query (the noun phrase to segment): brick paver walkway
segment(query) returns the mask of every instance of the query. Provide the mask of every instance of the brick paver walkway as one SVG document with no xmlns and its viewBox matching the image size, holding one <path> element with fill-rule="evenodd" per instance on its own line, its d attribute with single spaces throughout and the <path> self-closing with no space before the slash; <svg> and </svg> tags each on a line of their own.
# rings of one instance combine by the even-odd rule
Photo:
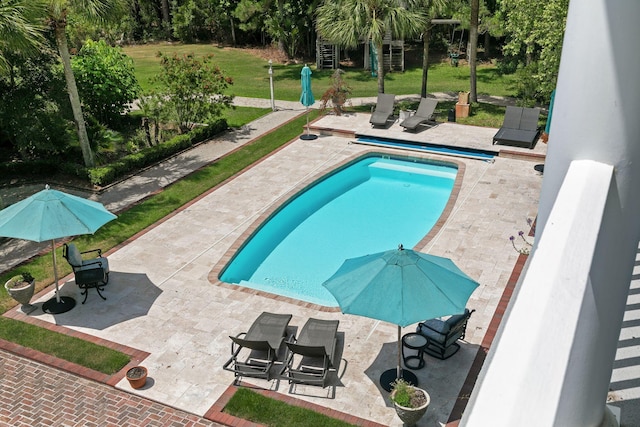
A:
<svg viewBox="0 0 640 427">
<path fill-rule="evenodd" d="M 221 425 L 195 415 L 169 407 L 69 373 L 0 350 L 0 425 L 16 427 L 25 426 L 160 426 L 200 426 L 204 427 Z"/>
</svg>

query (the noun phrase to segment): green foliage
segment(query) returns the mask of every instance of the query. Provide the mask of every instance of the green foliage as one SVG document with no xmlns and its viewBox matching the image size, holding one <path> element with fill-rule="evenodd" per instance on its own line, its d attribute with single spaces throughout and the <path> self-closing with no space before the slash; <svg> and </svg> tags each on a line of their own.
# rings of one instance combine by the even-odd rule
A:
<svg viewBox="0 0 640 427">
<path fill-rule="evenodd" d="M 195 41 L 209 38 L 206 29 L 205 22 L 207 18 L 207 10 L 203 8 L 203 1 L 193 0 L 187 0 L 174 10 L 172 22 L 173 28 L 173 35 L 182 41 L 190 43 Z"/>
<path fill-rule="evenodd" d="M 132 172 L 154 164 L 190 147 L 194 144 L 204 141 L 221 132 L 227 128 L 226 120 L 221 119 L 207 126 L 195 128 L 187 134 L 179 135 L 164 143 L 143 149 L 138 152 L 125 156 L 118 160 L 102 167 L 90 168 L 88 171 L 90 180 L 93 185 L 102 186 L 109 184 L 126 175 Z"/>
<path fill-rule="evenodd" d="M 70 119 L 68 99 L 63 91 L 64 81 L 60 69 L 57 65 L 57 59 L 51 51 L 43 50 L 39 55 L 26 58 L 8 55 L 12 64 L 10 77 L 0 78 L 0 91 L 2 98 L 0 105 L 0 145 L 9 149 L 11 158 L 25 160 L 41 157 L 43 158 L 63 154 L 66 150 L 70 140 L 74 138 L 73 124 Z"/>
<path fill-rule="evenodd" d="M 128 105 L 138 97 L 140 90 L 135 74 L 132 60 L 118 48 L 109 46 L 102 40 L 95 42 L 91 40 L 87 40 L 77 55 L 72 58 L 72 67 L 83 103 L 89 113 L 96 117 L 101 123 L 111 123 L 128 110 Z"/>
<path fill-rule="evenodd" d="M 10 53 L 19 53 L 25 55 L 35 53 L 45 45 L 43 36 L 44 26 L 45 6 L 44 0 L 5 0 L 0 3 L 0 74 L 9 74 L 11 71 L 11 62 L 7 56 Z"/>
<path fill-rule="evenodd" d="M 392 391 L 390 396 L 393 401 L 399 405 L 406 408 L 416 408 L 425 404 L 426 402 L 423 392 L 401 378 L 396 380 L 392 384 Z"/>
<path fill-rule="evenodd" d="M 231 105 L 233 97 L 223 93 L 233 82 L 231 78 L 226 76 L 220 68 L 212 63 L 212 54 L 201 58 L 196 58 L 193 54 L 189 54 L 180 56 L 176 54 L 169 56 L 162 53 L 157 53 L 161 60 L 162 70 L 155 80 L 163 86 L 158 93 L 164 101 L 163 105 L 175 118 L 179 125 L 181 132 L 186 132 L 194 128 L 196 124 L 210 122 L 221 116 L 223 109 Z"/>
<path fill-rule="evenodd" d="M 267 425 L 271 427 L 314 427 L 318 426 L 329 427 L 347 427 L 352 425 L 342 421 L 338 420 L 302 407 L 291 405 L 281 401 L 269 398 L 246 388 L 238 388 L 225 407 L 223 412 L 254 422 Z"/>
<path fill-rule="evenodd" d="M 522 70 L 518 75 L 520 80 L 517 96 L 528 102 L 532 99 L 543 102 L 548 102 L 551 94 L 556 85 L 558 73 L 563 39 L 566 26 L 566 19 L 569 0 L 505 0 L 502 4 L 502 12 L 506 18 L 505 25 L 505 31 L 509 40 L 504 47 L 505 54 L 518 59 Z"/>
</svg>

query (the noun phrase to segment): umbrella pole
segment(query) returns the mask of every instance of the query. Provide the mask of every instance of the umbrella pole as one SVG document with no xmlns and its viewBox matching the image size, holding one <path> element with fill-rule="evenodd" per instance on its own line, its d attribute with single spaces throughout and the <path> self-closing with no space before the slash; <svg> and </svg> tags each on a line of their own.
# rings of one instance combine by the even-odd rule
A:
<svg viewBox="0 0 640 427">
<path fill-rule="evenodd" d="M 57 303 L 60 303 L 60 298 L 58 284 L 57 264 L 57 260 L 55 246 L 55 239 L 52 239 L 51 242 L 53 261 L 54 276 L 54 280 L 56 291 L 56 299 Z"/>
<path fill-rule="evenodd" d="M 307 137 L 309 134 L 309 108 L 307 105 L 306 110 L 306 120 L 307 126 L 306 124 L 307 130 Z"/>
<path fill-rule="evenodd" d="M 402 375 L 401 358 L 402 347 L 401 338 L 401 327 L 402 326 L 398 325 L 398 335 L 397 340 L 398 344 L 397 367 L 397 374 L 396 379 L 399 379 L 403 377 Z"/>
<path fill-rule="evenodd" d="M 55 286 L 55 298 L 51 298 L 42 305 L 43 312 L 50 314 L 59 314 L 64 313 L 70 310 L 75 306 L 76 302 L 72 297 L 67 296 L 61 297 L 59 292 L 57 266 L 57 260 L 55 248 L 55 239 L 51 239 Z"/>
</svg>

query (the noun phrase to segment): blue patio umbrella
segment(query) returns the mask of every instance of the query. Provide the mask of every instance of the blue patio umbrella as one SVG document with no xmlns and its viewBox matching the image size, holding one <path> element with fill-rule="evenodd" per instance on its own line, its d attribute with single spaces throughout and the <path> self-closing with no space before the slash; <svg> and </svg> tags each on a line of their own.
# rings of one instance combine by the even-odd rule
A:
<svg viewBox="0 0 640 427">
<path fill-rule="evenodd" d="M 313 105 L 315 101 L 312 91 L 311 84 L 311 69 L 305 64 L 301 72 L 301 86 L 302 94 L 301 92 L 300 102 L 306 107 L 307 117 L 307 133 L 299 137 L 304 140 L 312 140 L 317 138 L 317 135 L 309 134 L 309 107 Z"/>
<path fill-rule="evenodd" d="M 417 385 L 417 380 L 413 374 L 401 369 L 401 328 L 426 319 L 462 313 L 470 296 L 479 284 L 463 272 L 450 259 L 404 249 L 401 244 L 398 249 L 346 260 L 334 274 L 322 285 L 330 291 L 337 301 L 343 313 L 359 315 L 392 323 L 398 325 L 398 362 L 397 369 L 392 369 L 382 374 L 380 383 L 388 392 L 391 388 L 390 383 L 397 378 L 409 378 Z"/>
<path fill-rule="evenodd" d="M 0 236 L 22 239 L 39 242 L 50 240 L 52 248 L 56 294 L 55 300 L 47 301 L 43 306 L 43 310 L 57 314 L 70 310 L 75 304 L 74 298 L 59 296 L 56 262 L 55 240 L 64 237 L 86 234 L 92 234 L 104 224 L 116 218 L 114 214 L 106 210 L 102 204 L 52 189 L 47 185 L 45 189 L 0 211 Z"/>
</svg>

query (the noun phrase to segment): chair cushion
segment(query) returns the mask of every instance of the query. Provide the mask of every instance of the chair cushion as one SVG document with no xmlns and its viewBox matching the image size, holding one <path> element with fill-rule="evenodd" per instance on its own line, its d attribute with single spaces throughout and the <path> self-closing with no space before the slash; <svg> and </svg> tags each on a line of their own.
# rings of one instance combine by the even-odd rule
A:
<svg viewBox="0 0 640 427">
<path fill-rule="evenodd" d="M 437 343 L 444 344 L 446 336 L 450 329 L 450 326 L 445 322 L 438 319 L 430 319 L 420 324 L 417 329 L 417 332 L 421 334 L 431 340 Z"/>
<path fill-rule="evenodd" d="M 461 321 L 466 319 L 468 317 L 469 313 L 468 309 L 465 309 L 465 312 L 462 314 L 453 315 L 448 319 L 445 321 L 450 327 L 450 328 L 455 326 L 455 325 Z"/>
<path fill-rule="evenodd" d="M 80 252 L 75 245 L 76 244 L 70 243 L 68 246 L 67 251 L 68 261 L 71 265 L 75 267 L 79 267 L 82 266 L 83 262 L 82 257 Z"/>
</svg>

